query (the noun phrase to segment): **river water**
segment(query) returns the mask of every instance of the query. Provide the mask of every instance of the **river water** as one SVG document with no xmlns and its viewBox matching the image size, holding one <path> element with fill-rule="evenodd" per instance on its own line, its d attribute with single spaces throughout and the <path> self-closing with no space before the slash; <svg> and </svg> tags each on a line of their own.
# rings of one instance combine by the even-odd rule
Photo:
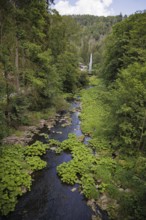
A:
<svg viewBox="0 0 146 220">
<path fill-rule="evenodd" d="M 2 220 L 91 220 L 93 214 L 91 210 L 87 205 L 84 197 L 80 194 L 78 190 L 74 192 L 71 191 L 74 187 L 78 188 L 77 184 L 73 186 L 62 184 L 56 172 L 56 167 L 63 162 L 71 160 L 71 155 L 68 153 L 62 153 L 61 155 L 57 155 L 52 151 L 50 149 L 44 157 L 48 164 L 46 168 L 41 171 L 34 173 L 34 180 L 31 189 L 31 191 L 20 197 L 16 207 L 15 211 L 10 214 L 6 217 L 0 218 Z M 79 112 L 77 111 L 71 114 L 72 123 L 70 126 L 64 127 L 61 126 L 61 123 L 57 123 L 57 124 L 48 134 L 49 138 L 53 138 L 60 141 L 67 139 L 69 133 L 75 133 L 79 136 L 82 135 L 80 128 L 80 122 L 78 116 Z M 79 107 L 79 103 L 73 103 L 72 107 Z"/>
<path fill-rule="evenodd" d="M 34 180 L 30 192 L 28 192 L 19 198 L 15 211 L 11 213 L 6 217 L 0 217 L 0 220 L 91 220 L 94 213 L 91 209 L 87 204 L 85 199 L 83 195 L 79 193 L 77 183 L 73 186 L 68 185 L 61 182 L 58 176 L 56 171 L 56 167 L 63 162 L 71 161 L 71 153 L 64 152 L 58 156 L 53 150 L 49 150 L 43 158 L 48 164 L 46 168 L 41 171 L 34 173 L 33 176 Z M 47 134 L 49 138 L 58 140 L 62 141 L 68 138 L 68 133 L 74 133 L 78 136 L 83 135 L 80 128 L 79 111 L 77 110 L 71 114 L 71 118 L 72 122 L 70 126 L 62 127 L 62 122 L 58 122 L 49 132 L 48 130 L 42 131 Z M 103 220 L 108 220 L 107 213 L 103 212 L 98 206 L 97 211 L 101 215 Z M 80 102 L 74 102 L 71 107 L 77 109 L 80 107 Z M 45 138 L 38 136 L 34 138 L 45 143 Z M 86 137 L 84 143 L 88 142 L 88 137 Z M 71 190 L 75 188 L 77 189 L 73 192 Z"/>
</svg>

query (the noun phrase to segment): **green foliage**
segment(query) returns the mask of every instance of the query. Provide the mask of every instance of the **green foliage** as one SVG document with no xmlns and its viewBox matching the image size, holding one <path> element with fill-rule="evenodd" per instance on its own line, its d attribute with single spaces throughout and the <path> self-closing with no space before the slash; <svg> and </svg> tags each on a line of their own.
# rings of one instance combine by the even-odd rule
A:
<svg viewBox="0 0 146 220">
<path fill-rule="evenodd" d="M 118 139 L 120 145 L 121 143 L 123 147 L 125 147 L 123 146 L 132 148 L 136 150 L 141 148 L 144 149 L 145 147 L 145 119 L 146 115 L 145 112 L 145 102 L 144 102 L 146 95 L 146 88 L 145 81 L 146 83 L 145 74 L 145 65 L 137 64 L 139 63 L 135 63 L 131 65 L 126 69 L 123 69 L 120 73 L 118 78 L 115 83 L 115 88 L 112 92 L 113 97 L 114 97 L 112 110 L 114 115 L 116 135 L 115 139 Z"/>
<path fill-rule="evenodd" d="M 65 162 L 57 167 L 57 171 L 59 176 L 61 176 L 61 180 L 69 184 L 80 183 L 84 194 L 87 198 L 96 197 L 98 193 L 97 192 L 95 187 L 95 183 L 93 177 L 90 176 L 90 172 L 92 168 L 95 161 L 95 159 L 92 153 L 91 149 L 88 148 L 79 141 L 78 140 L 74 134 L 70 134 L 68 139 L 62 142 L 59 149 L 57 149 L 57 152 L 61 152 L 63 150 L 70 150 L 72 154 L 72 160 L 66 163 Z"/>
<path fill-rule="evenodd" d="M 90 76 L 89 81 L 89 85 L 91 86 L 95 86 L 99 85 L 99 78 L 98 80 L 97 76 L 93 75 L 94 76 Z"/>
<path fill-rule="evenodd" d="M 138 14 L 135 14 L 130 16 L 126 19 L 125 19 L 121 22 L 116 24 L 113 28 L 112 32 L 108 37 L 105 43 L 104 57 L 102 58 L 104 59 L 102 71 L 102 75 L 108 84 L 116 79 L 117 79 L 118 73 L 121 68 L 126 68 L 131 64 L 135 62 L 139 62 L 141 63 L 145 62 L 146 55 L 145 48 L 146 44 L 145 40 L 146 34 L 145 28 L 144 28 L 146 24 L 145 20 L 146 16 L 146 13 L 142 13 Z"/>
<path fill-rule="evenodd" d="M 61 54 L 65 51 L 66 47 L 67 40 L 68 40 L 65 35 L 66 31 L 66 28 L 63 21 L 61 16 L 56 12 L 56 13 L 54 12 L 50 17 L 50 19 L 51 23 L 49 29 L 49 38 L 47 43 L 49 44 L 49 48 L 50 48 L 53 54 L 53 57 L 57 58 L 57 56 Z"/>
<path fill-rule="evenodd" d="M 93 64 L 100 65 L 101 62 L 101 58 L 100 47 L 102 47 L 104 37 L 110 32 L 112 26 L 116 23 L 120 21 L 119 16 L 111 16 L 105 17 L 101 16 L 83 15 L 72 15 L 73 19 L 80 25 L 80 40 L 79 40 L 75 43 L 77 44 L 79 49 L 79 53 L 82 59 L 81 63 L 82 62 L 88 65 L 89 61 L 90 54 L 92 51 L 93 55 Z"/>
<path fill-rule="evenodd" d="M 57 171 L 59 176 L 61 176 L 62 183 L 63 182 L 69 184 L 74 184 L 76 183 L 78 179 L 77 177 L 77 173 L 75 169 L 74 168 L 75 166 L 73 162 L 67 163 L 65 162 L 63 163 L 57 167 Z"/>
<path fill-rule="evenodd" d="M 70 50 L 70 49 L 66 51 L 65 52 L 58 56 L 57 65 L 57 69 L 59 74 L 62 87 L 63 91 L 66 92 L 71 93 L 75 92 L 76 89 L 79 76 L 78 71 L 78 64 L 77 55 L 71 51 Z"/>
<path fill-rule="evenodd" d="M 43 162 L 38 156 L 29 157 L 29 155 L 26 159 L 27 164 L 29 164 L 31 168 L 32 171 L 40 170 L 46 167 L 47 164 L 44 160 Z"/>
<path fill-rule="evenodd" d="M 78 85 L 78 86 L 82 88 L 88 85 L 89 84 L 89 80 L 88 73 L 87 71 L 81 71 L 77 74 L 79 74 Z"/>
<path fill-rule="evenodd" d="M 48 147 L 49 146 L 42 143 L 42 142 L 36 141 L 35 143 L 31 145 L 26 147 L 24 151 L 24 155 L 29 156 L 40 156 L 46 153 L 46 149 L 50 148 Z"/>
<path fill-rule="evenodd" d="M 54 146 L 59 147 L 61 143 L 58 141 L 54 139 L 49 139 L 49 146 Z"/>
<path fill-rule="evenodd" d="M 110 112 L 112 125 L 112 131 L 110 139 L 112 140 L 111 144 L 116 148 L 120 147 L 124 151 L 129 154 L 133 154 L 136 150 L 144 150 L 146 141 L 145 134 L 146 125 L 145 100 L 146 91 L 145 80 L 145 59 L 146 55 L 145 48 L 146 43 L 144 39 L 146 37 L 146 33 L 144 28 L 145 24 L 146 13 L 138 13 L 130 16 L 126 19 L 119 23 L 114 26 L 112 32 L 108 37 L 105 42 L 104 59 L 102 73 L 103 78 L 109 86 L 109 96 L 106 101 L 110 101 L 109 105 L 111 110 Z"/>
<path fill-rule="evenodd" d="M 97 138 L 93 138 L 88 141 L 88 143 L 91 148 L 96 150 L 97 151 L 99 152 L 97 153 L 103 152 L 103 149 L 105 153 L 106 152 L 109 150 L 111 153 L 111 147 L 110 149 L 109 141 L 104 138 L 99 138 L 101 137 Z"/>
<path fill-rule="evenodd" d="M 81 115 L 83 132 L 93 137 L 88 147 L 80 143 L 72 134 L 67 141 L 60 143 L 51 139 L 47 147 L 39 142 L 27 147 L 15 146 L 6 146 L 1 149 L 0 168 L 0 207 L 2 215 L 6 215 L 14 209 L 18 197 L 31 187 L 31 178 L 30 173 L 35 170 L 41 169 L 46 166 L 46 162 L 40 160 L 39 156 L 45 153 L 50 146 L 59 146 L 56 150 L 59 154 L 63 150 L 69 150 L 72 154 L 72 160 L 59 166 L 57 170 L 63 181 L 72 184 L 77 182 L 81 184 L 81 189 L 87 198 L 96 198 L 104 192 L 117 200 L 120 206 L 114 218 L 146 220 L 145 211 L 146 178 L 145 153 L 137 153 L 145 150 L 146 138 L 146 113 L 145 109 L 146 91 L 145 64 L 146 56 L 146 13 L 134 14 L 123 20 L 121 15 L 115 17 L 111 16 L 106 18 L 93 16 L 67 16 L 61 17 L 58 13 L 48 14 L 45 1 L 18 1 L 7 1 L 1 0 L 0 5 L 1 35 L 0 40 L 1 55 L 0 64 L 0 123 L 1 127 L 0 138 L 6 135 L 10 127 L 30 123 L 26 116 L 30 119 L 39 119 L 53 111 L 63 109 L 66 104 L 63 97 L 72 97 L 71 93 L 75 92 L 77 87 L 86 85 L 87 75 L 80 72 L 78 66 L 79 59 L 88 64 L 89 54 L 93 53 L 94 72 L 101 75 L 108 85 L 112 82 L 112 86 L 107 89 L 101 80 L 91 78 L 91 84 L 96 87 L 81 92 L 83 110 Z M 111 26 L 117 22 L 108 38 L 104 39 L 106 34 L 111 30 Z M 28 113 L 28 110 L 40 110 L 44 112 Z M 112 153 L 116 154 L 115 159 L 112 159 Z M 94 149 L 95 156 L 90 148 Z M 114 152 L 116 147 L 118 154 Z M 50 108 L 49 113 L 46 109 Z"/>
<path fill-rule="evenodd" d="M 145 98 L 145 76 L 143 75 L 145 71 L 145 65 L 135 63 L 126 69 L 121 70 L 115 83 L 113 88 L 108 92 L 102 83 L 98 79 L 98 83 L 95 87 L 81 93 L 82 107 L 81 120 L 82 118 L 83 123 L 82 127 L 84 132 L 89 133 L 93 136 L 88 145 L 95 151 L 95 160 L 90 169 L 90 175 L 94 180 L 95 184 L 91 185 L 96 187 L 99 197 L 103 192 L 108 197 L 110 202 L 107 202 L 107 209 L 112 220 L 113 219 L 120 220 L 121 218 L 128 219 L 145 219 L 145 194 L 146 190 L 145 179 L 146 178 L 145 173 L 146 169 L 145 165 L 145 154 L 137 152 L 139 148 L 144 149 L 145 145 L 145 106 L 144 102 Z M 126 144 L 125 140 L 130 140 Z M 86 177 L 84 183 L 86 186 Z M 92 194 L 92 198 L 94 198 L 94 194 Z M 86 171 L 87 177 L 89 175 Z"/>
<path fill-rule="evenodd" d="M 105 88 L 102 82 L 103 81 L 97 80 L 96 79 L 96 84 L 98 82 L 98 86 L 91 88 L 87 90 L 83 90 L 81 93 L 82 108 L 83 108 L 82 112 L 80 116 L 80 117 L 82 121 L 81 127 L 84 133 L 89 135 L 92 136 L 102 136 L 109 135 L 112 129 L 112 123 L 110 117 L 110 111 L 111 111 L 110 107 L 105 101 L 108 96 L 108 93 Z"/>
<path fill-rule="evenodd" d="M 63 91 L 73 93 L 77 87 L 81 85 L 78 82 L 78 62 L 77 47 L 75 41 L 78 36 L 79 28 L 75 20 L 71 18 L 67 19 L 60 16 L 57 12 L 49 13 L 46 9 L 46 1 L 37 1 L 33 0 L 28 2 L 25 1 L 18 4 L 17 1 L 2 1 L 0 3 L 0 15 L 1 25 L 0 48 L 1 48 L 0 61 L 0 123 L 3 122 L 3 131 L 0 131 L 0 138 L 6 135 L 11 127 L 18 128 L 19 125 L 27 125 L 33 123 L 27 115 L 32 114 L 28 111 L 42 111 L 49 108 L 58 111 L 68 107 L 63 97 Z M 61 69 L 63 64 L 67 66 Z M 61 62 L 59 57 L 62 57 Z M 8 9 L 10 13 L 7 13 Z"/>
<path fill-rule="evenodd" d="M 88 198 L 91 199 L 93 198 L 96 199 L 98 195 L 98 192 L 95 186 L 95 181 L 92 176 L 93 175 L 90 175 L 89 173 L 84 175 L 81 177 L 81 182 L 83 190 L 84 195 Z"/>
<path fill-rule="evenodd" d="M 8 128 L 6 124 L 6 120 L 3 110 L 0 109 L 0 125 L 1 129 L 0 134 L 0 140 L 6 136 L 7 134 L 8 136 Z"/>
<path fill-rule="evenodd" d="M 1 188 L 0 192 L 2 200 L 1 199 L 0 208 L 1 212 L 3 215 L 7 215 L 10 211 L 13 211 L 17 202 L 17 197 L 18 195 L 22 195 L 22 187 L 24 187 L 29 190 L 31 185 L 31 178 L 28 173 L 29 167 L 24 161 L 23 150 L 24 149 L 20 146 L 16 146 L 12 147 L 6 147 L 2 149 L 2 156 L 0 160 L 0 165 L 1 163 L 0 170 Z"/>
<path fill-rule="evenodd" d="M 37 142 L 30 146 L 23 147 L 19 145 L 9 146 L 5 146 L 1 147 L 0 152 L 1 156 L 0 161 L 0 199 L 1 197 L 0 206 L 0 212 L 2 215 L 6 215 L 10 212 L 14 210 L 16 205 L 18 196 L 20 196 L 27 191 L 30 190 L 32 182 L 31 174 L 33 171 L 40 170 L 46 167 L 46 162 L 42 160 L 41 160 L 39 156 L 45 153 L 49 146 L 45 145 L 44 146 L 41 142 Z"/>
</svg>

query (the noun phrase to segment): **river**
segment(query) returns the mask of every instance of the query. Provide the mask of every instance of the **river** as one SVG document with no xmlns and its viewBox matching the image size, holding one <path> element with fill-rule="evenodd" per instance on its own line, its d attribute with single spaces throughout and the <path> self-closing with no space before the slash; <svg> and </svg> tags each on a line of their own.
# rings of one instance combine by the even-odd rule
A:
<svg viewBox="0 0 146 220">
<path fill-rule="evenodd" d="M 86 203 L 85 197 L 76 190 L 74 192 L 70 191 L 74 188 L 78 189 L 78 185 L 71 186 L 66 184 L 62 184 L 56 172 L 56 167 L 63 162 L 71 160 L 71 154 L 64 152 L 60 155 L 56 155 L 54 151 L 49 150 L 43 158 L 48 164 L 46 168 L 41 171 L 37 172 L 33 175 L 34 179 L 30 192 L 28 192 L 19 198 L 15 211 L 11 213 L 6 217 L 0 218 L 0 220 L 91 220 L 93 213 L 90 207 Z M 62 128 L 62 122 L 58 122 L 55 127 L 52 128 L 51 131 L 45 130 L 45 133 L 51 138 L 61 141 L 67 139 L 69 133 L 74 133 L 78 136 L 81 136 L 82 134 L 80 127 L 79 113 L 77 109 L 76 111 L 71 114 L 72 123 L 68 126 Z M 72 104 L 72 108 L 78 109 L 80 105 L 79 101 Z M 46 141 L 41 135 L 36 138 L 44 142 Z M 107 218 L 102 217 L 106 220 Z"/>
<path fill-rule="evenodd" d="M 28 192 L 21 197 L 20 197 L 16 207 L 15 211 L 10 214 L 6 217 L 0 218 L 3 220 L 91 220 L 92 212 L 90 208 L 88 207 L 84 198 L 78 191 L 73 192 L 70 190 L 78 185 L 73 186 L 67 185 L 62 183 L 57 175 L 56 171 L 56 167 L 60 164 L 65 161 L 69 161 L 71 159 L 71 155 L 68 153 L 62 153 L 61 155 L 57 155 L 52 151 L 50 149 L 44 157 L 48 164 L 46 168 L 41 171 L 34 173 L 34 180 L 30 192 Z M 72 122 L 70 126 L 62 127 L 61 122 L 56 125 L 48 134 L 49 138 L 53 138 L 60 141 L 67 139 L 69 133 L 75 133 L 78 135 L 82 135 L 80 128 L 80 122 L 78 116 L 79 113 L 77 111 L 71 114 Z M 79 106 L 79 103 L 73 103 L 71 107 L 75 108 Z M 42 136 L 40 139 L 44 141 Z"/>
</svg>

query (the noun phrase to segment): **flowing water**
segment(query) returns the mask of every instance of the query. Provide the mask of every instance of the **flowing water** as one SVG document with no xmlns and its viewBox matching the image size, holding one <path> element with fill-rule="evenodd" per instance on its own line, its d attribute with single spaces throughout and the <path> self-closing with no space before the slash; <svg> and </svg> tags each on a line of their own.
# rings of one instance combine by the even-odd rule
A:
<svg viewBox="0 0 146 220">
<path fill-rule="evenodd" d="M 71 155 L 68 153 L 62 153 L 61 155 L 57 155 L 51 150 L 43 157 L 48 163 L 47 168 L 34 174 L 34 181 L 31 188 L 31 191 L 27 193 L 20 198 L 15 211 L 10 214 L 6 217 L 2 217 L 1 219 L 12 220 L 91 220 L 92 212 L 90 208 L 88 207 L 84 198 L 78 191 L 73 192 L 70 190 L 78 185 L 73 186 L 65 185 L 67 184 L 62 184 L 56 172 L 56 167 L 63 162 L 71 160 Z M 72 114 L 72 124 L 69 126 L 63 128 L 59 122 L 51 131 L 48 138 L 53 138 L 62 141 L 67 139 L 69 133 L 75 133 L 79 136 L 81 134 L 78 115 L 78 111 Z M 79 105 L 74 103 L 72 107 L 76 107 Z"/>
<path fill-rule="evenodd" d="M 63 153 L 60 155 L 56 155 L 54 151 L 49 150 L 43 159 L 48 163 L 47 167 L 41 171 L 34 173 L 34 181 L 31 188 L 31 191 L 26 193 L 26 194 L 19 198 L 19 201 L 14 212 L 5 217 L 0 218 L 0 220 L 91 220 L 93 213 L 91 209 L 87 206 L 85 198 L 80 194 L 78 190 L 72 192 L 73 187 L 78 189 L 78 185 L 70 186 L 71 185 L 62 184 L 56 172 L 56 167 L 63 162 L 67 162 L 67 161 L 71 160 L 71 154 L 67 153 Z M 58 122 L 56 126 L 48 133 L 49 138 L 53 138 L 60 141 L 67 139 L 69 133 L 74 133 L 78 136 L 82 135 L 80 128 L 80 122 L 78 116 L 80 112 L 77 111 L 71 114 L 72 122 L 70 126 L 64 127 L 61 126 L 61 123 Z M 72 106 L 74 108 L 79 107 L 80 103 L 74 102 Z M 44 142 L 43 137 L 37 137 Z M 108 219 L 103 216 L 103 220 Z"/>
</svg>

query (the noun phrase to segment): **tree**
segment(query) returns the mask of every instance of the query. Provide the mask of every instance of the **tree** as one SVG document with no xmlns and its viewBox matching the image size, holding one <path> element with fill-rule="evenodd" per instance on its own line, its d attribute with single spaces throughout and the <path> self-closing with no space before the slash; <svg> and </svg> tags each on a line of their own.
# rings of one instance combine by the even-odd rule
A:
<svg viewBox="0 0 146 220">
<path fill-rule="evenodd" d="M 113 93 L 114 100 L 113 101 L 113 112 L 115 120 L 115 124 L 116 138 L 118 141 L 120 146 L 125 147 L 132 148 L 136 150 L 145 148 L 146 132 L 145 134 L 146 128 L 146 102 L 145 104 L 146 96 L 146 75 L 145 77 L 146 65 L 144 64 L 135 63 L 128 66 L 128 68 L 121 70 L 116 81 L 115 81 Z"/>
<path fill-rule="evenodd" d="M 70 51 L 65 51 L 64 53 L 59 56 L 58 57 L 57 64 L 57 68 L 59 75 L 61 83 L 62 86 L 61 86 L 64 92 L 68 92 L 70 93 L 74 92 L 77 86 L 79 76 L 78 69 L 78 60 L 74 53 Z"/>
<path fill-rule="evenodd" d="M 49 10 L 46 2 L 50 4 L 54 2 L 53 0 L 48 1 L 44 0 L 43 1 L 33 0 L 30 1 L 26 0 L 22 1 L 16 0 L 11 1 L 9 0 L 1 0 L 0 4 L 0 68 L 1 84 L 0 89 L 2 90 L 0 103 L 1 107 L 0 112 L 0 119 L 9 127 L 15 127 L 15 128 L 21 124 L 26 123 L 25 117 L 30 110 L 41 110 L 55 105 L 56 97 L 60 97 L 62 91 L 73 91 L 77 85 L 76 78 L 78 65 L 77 64 L 77 57 L 74 39 L 78 35 L 76 22 L 70 17 L 68 24 L 66 18 L 62 18 L 57 12 Z M 70 59 L 65 55 L 65 59 L 69 62 L 66 72 L 64 73 L 65 79 L 71 85 L 70 89 L 65 89 L 65 81 L 62 82 L 59 73 L 57 65 L 58 57 L 67 53 L 69 57 L 71 55 Z M 73 49 L 68 49 L 69 47 L 75 48 Z"/>
<path fill-rule="evenodd" d="M 144 13 L 142 14 L 138 14 L 132 15 L 126 19 L 121 22 L 116 24 L 113 28 L 113 30 L 111 34 L 106 40 L 105 49 L 103 57 L 105 61 L 104 60 L 102 71 L 103 78 L 107 81 L 105 82 L 109 83 L 115 81 L 118 75 L 118 73 L 122 68 L 126 68 L 131 64 L 137 61 L 141 63 L 145 62 L 146 54 L 146 44 L 145 40 L 146 34 L 145 28 L 146 22 L 145 23 L 146 14 Z"/>
</svg>

